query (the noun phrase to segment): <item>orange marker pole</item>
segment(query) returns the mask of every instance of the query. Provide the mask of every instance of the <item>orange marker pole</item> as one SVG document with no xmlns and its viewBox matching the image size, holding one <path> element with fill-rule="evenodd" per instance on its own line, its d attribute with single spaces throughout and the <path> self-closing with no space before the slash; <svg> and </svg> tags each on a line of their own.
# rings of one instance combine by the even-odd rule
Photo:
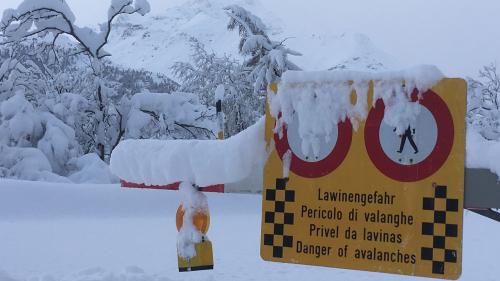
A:
<svg viewBox="0 0 500 281">
<path fill-rule="evenodd" d="M 212 245 L 207 236 L 210 220 L 206 195 L 201 192 L 198 186 L 184 182 L 180 184 L 179 189 L 183 197 L 181 205 L 178 207 L 176 215 L 176 227 L 179 232 L 177 247 L 179 272 L 183 272 L 213 269 L 213 256 Z"/>
</svg>

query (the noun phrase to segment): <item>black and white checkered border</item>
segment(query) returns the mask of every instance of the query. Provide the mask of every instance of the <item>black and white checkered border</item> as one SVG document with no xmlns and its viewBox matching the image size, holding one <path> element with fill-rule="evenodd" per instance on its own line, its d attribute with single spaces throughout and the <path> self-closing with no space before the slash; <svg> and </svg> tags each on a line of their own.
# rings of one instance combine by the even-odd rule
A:
<svg viewBox="0 0 500 281">
<path fill-rule="evenodd" d="M 267 224 L 273 224 L 273 234 L 263 234 L 264 246 L 271 246 L 273 249 L 273 258 L 282 258 L 284 248 L 291 248 L 293 245 L 293 236 L 287 235 L 285 233 L 285 225 L 294 225 L 294 213 L 286 212 L 286 207 L 287 203 L 295 202 L 295 190 L 286 190 L 286 184 L 288 180 L 287 178 L 278 178 L 276 181 L 276 188 L 267 188 L 264 195 L 266 201 L 274 202 L 274 210 L 265 211 L 264 218 L 264 222 Z M 277 242 L 277 238 L 281 238 L 282 242 L 281 243 Z M 278 218 L 277 214 L 284 214 Z"/>
<path fill-rule="evenodd" d="M 422 235 L 431 236 L 433 237 L 433 243 L 432 247 L 421 247 L 421 259 L 423 260 L 432 262 L 432 274 L 445 274 L 445 263 L 457 263 L 457 250 L 447 248 L 446 243 L 447 238 L 458 238 L 458 225 L 449 223 L 447 221 L 447 214 L 459 212 L 459 199 L 451 199 L 447 197 L 447 186 L 441 185 L 435 185 L 434 196 L 432 197 L 423 197 L 423 210 L 434 211 L 433 222 L 422 222 Z M 443 224 L 444 224 L 444 233 L 436 233 L 436 227 Z M 444 209 L 438 209 L 436 202 L 441 201 L 445 207 Z M 435 258 L 434 254 L 441 250 L 441 256 L 445 258 Z"/>
</svg>

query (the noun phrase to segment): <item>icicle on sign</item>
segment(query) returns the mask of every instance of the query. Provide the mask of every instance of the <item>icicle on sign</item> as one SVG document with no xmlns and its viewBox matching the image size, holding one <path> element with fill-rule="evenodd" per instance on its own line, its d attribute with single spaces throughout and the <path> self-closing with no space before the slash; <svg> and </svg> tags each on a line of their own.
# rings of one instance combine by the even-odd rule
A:
<svg viewBox="0 0 500 281">
<path fill-rule="evenodd" d="M 368 110 L 366 120 L 361 120 L 354 130 L 348 117 L 332 129 L 329 137 L 321 140 L 313 153 L 305 154 L 299 135 L 299 123 L 295 115 L 286 126 L 274 119 L 268 108 L 266 114 L 266 140 L 268 144 L 275 143 L 275 148 L 265 165 L 261 243 L 261 256 L 267 261 L 296 263 L 440 278 L 457 279 L 461 273 L 462 249 L 462 226 L 464 179 L 464 153 L 466 93 L 466 82 L 460 79 L 443 79 L 426 92 L 410 94 L 407 99 L 419 108 L 416 120 L 400 131 L 384 122 L 385 107 L 383 99 L 378 99 Z M 289 150 L 293 151 L 288 176 L 284 176 L 283 157 Z M 369 81 L 367 88 L 367 107 L 372 104 L 376 82 Z"/>
</svg>

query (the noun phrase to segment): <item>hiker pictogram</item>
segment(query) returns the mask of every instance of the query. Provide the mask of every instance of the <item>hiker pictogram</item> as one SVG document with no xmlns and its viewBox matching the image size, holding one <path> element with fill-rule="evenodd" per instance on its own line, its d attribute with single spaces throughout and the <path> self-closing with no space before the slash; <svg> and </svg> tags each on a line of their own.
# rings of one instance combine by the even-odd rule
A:
<svg viewBox="0 0 500 281">
<path fill-rule="evenodd" d="M 379 171 L 393 179 L 401 181 L 417 181 L 428 177 L 440 169 L 448 157 L 454 141 L 454 124 L 449 108 L 439 95 L 430 90 L 419 95 L 415 91 L 412 95 L 412 100 L 418 108 L 418 113 L 415 120 L 402 133 L 398 134 L 397 129 L 384 122 L 384 114 L 385 106 L 382 100 L 377 101 L 375 107 L 370 110 L 365 127 L 365 146 L 370 158 Z"/>
<path fill-rule="evenodd" d="M 401 141 L 399 149 L 397 152 L 400 153 L 402 153 L 406 143 L 406 139 L 407 141 L 407 138 L 411 145 L 414 150 L 414 153 L 417 154 L 418 152 L 418 148 L 414 141 L 413 137 L 415 134 L 415 129 L 413 129 L 409 125 L 408 127 L 405 131 L 404 134 L 400 135 Z M 396 128 L 393 130 L 396 131 Z"/>
</svg>

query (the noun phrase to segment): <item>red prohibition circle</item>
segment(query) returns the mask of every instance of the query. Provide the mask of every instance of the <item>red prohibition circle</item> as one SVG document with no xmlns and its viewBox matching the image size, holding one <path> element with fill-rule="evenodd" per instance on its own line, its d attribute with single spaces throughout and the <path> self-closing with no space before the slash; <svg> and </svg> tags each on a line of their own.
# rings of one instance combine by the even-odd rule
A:
<svg viewBox="0 0 500 281">
<path fill-rule="evenodd" d="M 380 142 L 379 132 L 384 115 L 385 105 L 381 99 L 377 100 L 375 107 L 369 113 L 365 126 L 365 144 L 368 155 L 379 171 L 388 177 L 398 181 L 407 182 L 412 182 L 424 179 L 435 173 L 446 161 L 451 151 L 454 140 L 454 126 L 452 116 L 445 102 L 433 91 L 429 90 L 421 95 L 421 99 L 418 99 L 417 91 L 412 92 L 412 102 L 417 102 L 417 98 L 419 103 L 431 112 L 436 122 L 437 130 L 437 138 L 435 146 L 430 154 L 422 161 L 416 164 L 410 165 L 402 165 L 390 159 L 385 153 Z"/>
<path fill-rule="evenodd" d="M 308 162 L 301 159 L 295 154 L 288 143 L 287 126 L 285 125 L 282 126 L 283 134 L 281 139 L 278 134 L 274 134 L 275 145 L 278 155 L 282 160 L 284 155 L 289 149 L 292 153 L 292 157 L 290 165 L 290 171 L 304 178 L 316 178 L 324 176 L 330 173 L 340 166 L 340 165 L 346 157 L 350 147 L 352 139 L 352 123 L 347 119 L 339 123 L 338 124 L 338 134 L 337 141 L 333 149 L 327 157 L 319 161 L 313 162 Z"/>
</svg>

